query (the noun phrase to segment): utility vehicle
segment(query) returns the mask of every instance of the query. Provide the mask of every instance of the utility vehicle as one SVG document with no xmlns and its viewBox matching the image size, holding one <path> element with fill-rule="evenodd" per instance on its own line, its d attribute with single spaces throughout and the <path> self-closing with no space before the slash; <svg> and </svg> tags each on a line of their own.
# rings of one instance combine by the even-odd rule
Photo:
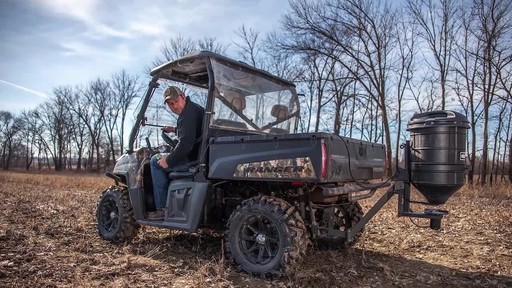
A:
<svg viewBox="0 0 512 288">
<path fill-rule="evenodd" d="M 252 274 L 265 276 L 282 274 L 305 254 L 308 246 L 334 248 L 353 244 L 360 236 L 366 223 L 396 193 L 399 197 L 399 216 L 431 218 L 431 227 L 439 230 L 441 218 L 448 212 L 430 208 L 419 214 L 410 210 L 410 183 L 415 184 L 426 197 L 430 204 L 441 204 L 463 184 L 466 121 L 452 111 L 439 111 L 434 114 L 421 114 L 412 120 L 409 127 L 418 144 L 413 150 L 408 142 L 404 144 L 406 166 L 391 179 L 383 180 L 385 163 L 385 146 L 380 144 L 342 137 L 327 133 L 297 133 L 300 113 L 300 101 L 293 83 L 248 65 L 208 51 L 200 51 L 152 69 L 148 89 L 137 108 L 136 120 L 130 135 L 127 152 L 117 160 L 114 170 L 106 174 L 115 180 L 115 185 L 105 190 L 99 198 L 96 215 L 100 237 L 112 242 L 127 242 L 135 237 L 140 225 L 145 225 L 194 232 L 203 227 L 213 227 L 224 231 L 226 257 L 240 269 Z M 175 116 L 163 106 L 162 92 L 170 84 L 179 85 L 192 100 L 205 108 L 200 150 L 196 161 L 181 171 L 169 173 L 170 182 L 164 219 L 160 221 L 148 221 L 147 213 L 154 210 L 153 190 L 149 160 L 153 155 L 171 150 L 176 141 L 160 133 L 160 128 L 176 122 Z M 366 215 L 357 201 L 373 196 L 377 188 L 392 186 Z M 443 147 L 434 148 L 425 146 L 433 139 Z M 449 147 L 452 139 L 458 140 L 457 146 Z M 434 155 L 428 159 L 423 155 Z"/>
</svg>

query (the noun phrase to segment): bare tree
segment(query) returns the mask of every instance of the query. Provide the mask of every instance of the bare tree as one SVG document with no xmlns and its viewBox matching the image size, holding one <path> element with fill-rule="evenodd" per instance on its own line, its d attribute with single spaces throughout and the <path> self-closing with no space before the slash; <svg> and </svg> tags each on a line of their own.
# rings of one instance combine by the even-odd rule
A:
<svg viewBox="0 0 512 288">
<path fill-rule="evenodd" d="M 397 99 L 396 97 L 397 105 L 397 118 L 396 116 L 397 124 L 395 153 L 396 161 L 396 170 L 399 166 L 399 156 L 398 158 L 400 144 L 400 140 L 402 129 L 402 109 L 405 93 L 410 87 L 415 66 L 414 65 L 415 56 L 417 49 L 417 42 L 414 27 L 407 24 L 405 17 L 401 17 L 401 20 L 399 24 L 400 31 L 397 35 L 398 64 L 396 76 L 396 87 Z"/>
<path fill-rule="evenodd" d="M 120 140 L 120 144 L 119 146 L 121 152 L 124 148 L 124 140 L 126 115 L 134 100 L 137 98 L 143 87 L 140 83 L 138 77 L 129 75 L 125 70 L 113 74 L 111 78 L 111 87 L 114 98 L 120 111 L 119 112 L 120 120 L 117 124 L 117 134 Z"/>
<path fill-rule="evenodd" d="M 447 81 L 450 70 L 452 57 L 455 44 L 456 35 L 459 28 L 457 13 L 457 4 L 461 1 L 451 0 L 408 0 L 406 6 L 419 28 L 419 34 L 426 42 L 430 50 L 435 61 L 434 65 L 431 64 L 430 67 L 437 72 L 441 88 L 441 109 L 445 110 L 446 106 L 447 90 Z"/>
<path fill-rule="evenodd" d="M 333 134 L 340 135 L 343 116 L 347 101 L 354 97 L 350 97 L 350 91 L 352 82 L 353 84 L 353 79 L 348 71 L 342 67 L 339 68 L 333 67 L 333 73 L 331 73 L 332 78 L 330 80 L 332 84 L 332 93 L 334 97 L 334 111 L 333 130 Z"/>
<path fill-rule="evenodd" d="M 65 87 L 59 87 L 54 89 L 52 98 L 48 101 L 41 104 L 35 112 L 35 117 L 41 119 L 40 133 L 41 137 L 41 142 L 49 153 L 51 154 L 55 170 L 58 171 L 65 169 L 65 159 L 71 136 L 71 116 L 68 109 L 67 102 L 67 95 L 71 91 Z"/>
<path fill-rule="evenodd" d="M 500 90 L 504 93 L 497 95 L 500 99 L 506 103 L 510 108 L 508 115 L 508 123 L 506 129 L 507 129 L 504 140 L 505 144 L 504 149 L 504 153 L 507 153 L 507 146 L 508 148 L 508 159 L 504 156 L 502 165 L 503 175 L 508 175 L 509 180 L 512 184 L 512 126 L 512 64 L 511 66 L 512 57 L 510 57 L 508 62 L 503 68 L 498 71 L 499 73 L 498 75 L 500 83 Z M 506 165 L 504 164 L 508 161 L 508 171 L 505 170 Z"/>
<path fill-rule="evenodd" d="M 432 80 L 428 77 L 424 77 L 419 81 L 414 81 L 414 79 L 409 82 L 408 86 L 410 93 L 411 91 L 412 100 L 416 103 L 416 107 L 420 113 L 423 113 L 429 111 L 440 109 L 440 106 L 436 105 L 437 96 L 434 88 L 434 84 Z"/>
<path fill-rule="evenodd" d="M 38 120 L 33 110 L 26 111 L 22 111 L 20 116 L 22 128 L 22 133 L 21 138 L 25 146 L 25 169 L 29 170 L 33 162 L 35 153 L 39 146 L 37 145 L 38 141 L 38 136 L 40 131 L 37 128 L 37 124 Z"/>
<path fill-rule="evenodd" d="M 314 131 L 318 133 L 322 112 L 322 108 L 330 102 L 334 98 L 327 95 L 328 90 L 328 86 L 332 79 L 336 62 L 329 57 L 318 53 L 308 53 L 303 61 L 307 66 L 308 75 L 309 79 L 305 79 L 309 84 L 313 93 L 309 96 L 317 101 L 314 105 L 316 109 L 315 122 L 315 127 Z"/>
<path fill-rule="evenodd" d="M 387 83 L 391 69 L 392 52 L 395 44 L 396 27 L 398 14 L 387 3 L 363 0 L 354 0 L 340 1 L 328 0 L 316 2 L 311 2 L 303 0 L 290 1 L 291 13 L 285 17 L 283 22 L 286 35 L 281 44 L 281 48 L 296 51 L 307 51 L 316 52 L 332 58 L 347 70 L 378 106 L 380 112 L 385 139 L 387 158 L 387 174 L 391 175 L 391 134 L 389 124 L 387 102 Z M 353 61 L 356 65 L 350 65 L 333 55 L 342 55 Z M 340 53 L 332 54 L 333 47 Z"/>
<path fill-rule="evenodd" d="M 210 37 L 206 36 L 196 41 L 197 48 L 200 50 L 204 50 L 214 52 L 220 54 L 225 54 L 229 45 L 225 45 L 217 41 L 215 37 Z"/>
<path fill-rule="evenodd" d="M 117 152 L 118 143 L 120 140 L 116 131 L 117 123 L 120 117 L 121 107 L 118 103 L 116 98 L 110 86 L 110 82 L 106 82 L 106 86 L 102 88 L 101 96 L 104 100 L 105 104 L 105 112 L 103 118 L 103 124 L 106 138 L 107 142 L 106 149 L 101 149 L 107 153 L 105 157 L 106 168 L 115 163 Z"/>
<path fill-rule="evenodd" d="M 479 30 L 476 32 L 478 41 L 482 43 L 479 58 L 482 63 L 482 68 L 480 80 L 483 102 L 483 130 L 481 174 L 480 181 L 482 185 L 486 184 L 488 171 L 488 163 L 489 127 L 491 106 L 493 105 L 499 82 L 498 72 L 508 60 L 512 55 L 510 47 L 510 35 L 512 27 L 511 16 L 512 2 L 505 0 L 475 0 L 475 15 Z"/>
<path fill-rule="evenodd" d="M 242 60 L 243 61 L 248 63 L 248 64 L 260 69 L 267 70 L 267 59 L 263 55 L 264 53 L 262 40 L 259 33 L 253 29 L 247 28 L 243 25 L 235 32 L 238 37 L 237 41 L 234 42 L 234 45 L 239 49 L 238 53 Z M 265 111 L 264 106 L 263 97 L 256 98 L 255 109 L 256 112 L 254 121 L 259 124 L 261 120 L 266 118 L 262 115 Z"/>
<path fill-rule="evenodd" d="M 502 133 L 504 122 L 500 120 L 503 119 L 506 114 L 507 105 L 502 100 L 500 104 L 498 102 L 496 106 L 499 106 L 499 112 L 495 120 L 497 122 L 497 126 L 495 127 L 493 143 L 492 151 L 493 155 L 492 156 L 490 173 L 489 184 L 492 185 L 496 182 L 497 178 L 498 171 L 501 146 L 501 142 L 500 137 Z"/>
<path fill-rule="evenodd" d="M 242 60 L 243 61 L 257 68 L 266 69 L 265 60 L 263 56 L 262 46 L 260 34 L 259 32 L 255 30 L 250 28 L 246 28 L 244 24 L 235 31 L 239 41 L 235 41 L 234 44 L 239 50 L 238 53 Z"/>
<path fill-rule="evenodd" d="M 104 119 L 107 107 L 107 98 L 106 96 L 109 91 L 109 82 L 97 78 L 97 80 L 90 82 L 86 88 L 77 88 L 75 93 L 68 94 L 67 103 L 69 104 L 69 108 L 81 121 L 77 124 L 85 126 L 88 133 L 88 142 L 90 142 L 87 169 L 93 169 L 93 162 L 95 152 L 96 154 L 96 169 L 101 170 L 101 144 L 103 135 L 104 123 Z"/>
<path fill-rule="evenodd" d="M 180 34 L 177 36 L 171 38 L 162 45 L 161 49 L 161 55 L 152 63 L 154 67 L 162 64 L 179 58 L 192 52 L 199 50 L 207 50 L 218 53 L 223 54 L 225 53 L 228 47 L 219 42 L 213 37 L 203 37 L 202 39 L 196 40 L 190 37 L 185 37 Z"/>
<path fill-rule="evenodd" d="M 2 168 L 5 170 L 9 170 L 12 160 L 14 156 L 15 142 L 15 137 L 20 131 L 21 126 L 20 119 L 13 116 L 13 114 L 7 111 L 0 111 L 0 128 L 1 152 Z"/>
<path fill-rule="evenodd" d="M 470 146 L 468 158 L 470 163 L 470 167 L 468 173 L 468 182 L 473 185 L 476 157 L 476 146 L 477 124 L 482 115 L 481 112 L 482 98 L 477 96 L 478 74 L 481 69 L 481 62 L 478 57 L 479 52 L 481 49 L 481 42 L 476 40 L 473 33 L 475 29 L 475 23 L 473 20 L 472 7 L 466 7 L 461 10 L 460 18 L 461 20 L 461 32 L 460 42 L 454 54 L 454 58 L 457 64 L 453 67 L 456 73 L 456 80 L 454 83 L 454 90 L 457 95 L 462 106 L 468 106 L 467 116 L 469 116 L 471 140 L 467 142 Z M 463 79 L 460 81 L 457 79 Z"/>
<path fill-rule="evenodd" d="M 107 116 L 110 93 L 109 81 L 97 78 L 97 80 L 90 82 L 83 95 L 88 106 L 93 109 L 88 111 L 91 122 L 85 125 L 88 125 L 92 143 L 96 154 L 96 169 L 101 170 L 101 150 L 103 135 L 104 130 L 109 130 L 108 135 L 109 141 L 113 141 L 112 137 L 113 133 L 111 133 L 110 127 L 106 128 L 105 125 L 105 119 Z"/>
<path fill-rule="evenodd" d="M 512 184 L 512 133 L 510 133 L 509 139 L 510 139 L 509 144 L 508 165 L 509 165 L 508 172 L 509 180 Z M 512 118 L 512 115 L 511 116 Z"/>
<path fill-rule="evenodd" d="M 506 129 L 504 137 L 502 140 L 504 145 L 504 150 L 503 148 L 504 153 L 502 162 L 501 167 L 502 175 L 501 179 L 502 181 L 505 179 L 506 175 L 510 175 L 510 172 L 512 172 L 510 160 L 511 155 L 510 154 L 510 146 L 509 139 L 512 140 L 512 107 L 511 105 L 510 110 L 508 113 L 508 122 L 506 125 Z M 508 154 L 509 159 L 508 160 L 505 156 L 507 153 L 507 149 L 508 151 L 509 156 Z M 507 164 L 508 163 L 509 170 L 508 171 L 506 170 Z"/>
<path fill-rule="evenodd" d="M 153 66 L 157 66 L 166 62 L 179 58 L 196 50 L 196 41 L 189 37 L 187 38 L 183 37 L 181 34 L 173 38 L 171 38 L 166 42 L 165 42 L 161 48 L 162 58 L 158 58 L 154 61 Z"/>
</svg>

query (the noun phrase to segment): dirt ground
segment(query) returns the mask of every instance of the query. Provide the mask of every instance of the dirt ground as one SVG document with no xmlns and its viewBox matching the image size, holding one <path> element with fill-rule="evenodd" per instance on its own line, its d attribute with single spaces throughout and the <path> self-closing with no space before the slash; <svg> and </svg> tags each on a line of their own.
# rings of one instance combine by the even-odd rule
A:
<svg viewBox="0 0 512 288">
<path fill-rule="evenodd" d="M 428 223 L 396 217 L 396 199 L 392 200 L 368 223 L 363 237 L 354 248 L 337 251 L 311 251 L 301 264 L 286 278 L 274 279 L 258 279 L 239 272 L 223 260 L 222 237 L 208 231 L 192 234 L 153 228 L 142 228 L 133 243 L 121 245 L 110 244 L 99 238 L 95 222 L 95 207 L 101 188 L 112 183 L 105 177 L 66 175 L 39 175 L 0 172 L 0 287 L 301 287 L 512 287 L 512 200 L 462 196 L 455 196 L 443 207 L 451 212 L 443 221 L 443 228 L 438 231 L 417 227 Z M 370 200 L 362 202 L 366 211 L 380 195 L 376 195 Z"/>
</svg>

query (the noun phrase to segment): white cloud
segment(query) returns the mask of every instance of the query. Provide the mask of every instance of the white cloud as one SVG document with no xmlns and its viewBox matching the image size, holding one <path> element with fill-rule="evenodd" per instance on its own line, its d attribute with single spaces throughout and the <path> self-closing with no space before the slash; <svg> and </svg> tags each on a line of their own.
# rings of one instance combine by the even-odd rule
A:
<svg viewBox="0 0 512 288">
<path fill-rule="evenodd" d="M 99 59 L 103 58 L 109 60 L 113 60 L 122 62 L 126 62 L 130 61 L 131 57 L 130 49 L 126 45 L 122 44 L 117 45 L 112 47 L 108 50 L 95 47 L 84 43 L 80 41 L 71 41 L 67 42 L 64 42 L 59 45 L 66 49 L 65 55 L 75 57 L 85 57 L 93 59 Z"/>
<path fill-rule="evenodd" d="M 97 19 L 98 11 L 100 9 L 99 5 L 103 2 L 96 0 L 82 0 L 78 1 L 70 0 L 40 0 L 36 2 L 44 8 L 47 12 L 59 15 L 76 20 L 85 24 L 90 31 L 86 35 L 94 39 L 105 37 L 114 37 L 129 38 L 131 34 L 114 28 L 101 22 L 101 19 Z"/>
<path fill-rule="evenodd" d="M 46 94 L 42 92 L 37 91 L 23 86 L 16 84 L 3 80 L 0 79 L 0 83 L 3 83 L 21 90 L 25 91 L 43 98 L 48 98 L 50 97 Z"/>
<path fill-rule="evenodd" d="M 145 35 L 156 36 L 158 36 L 164 33 L 165 31 L 164 27 L 160 25 L 153 23 L 149 23 L 140 21 L 135 21 L 128 24 L 131 31 Z"/>
<path fill-rule="evenodd" d="M 94 53 L 94 49 L 90 46 L 80 42 L 76 41 L 72 41 L 68 42 L 64 42 L 60 44 L 62 47 L 66 49 L 66 52 L 64 52 L 64 55 L 69 56 L 89 56 L 93 54 Z"/>
<path fill-rule="evenodd" d="M 91 38 L 100 39 L 104 37 L 109 37 L 130 38 L 134 38 L 132 37 L 134 36 L 127 32 L 115 29 L 109 26 L 97 23 L 94 23 L 92 27 L 90 28 L 94 29 L 93 34 L 89 33 L 89 34 Z"/>
<path fill-rule="evenodd" d="M 43 6 L 47 10 L 52 13 L 59 14 L 85 22 L 94 22 L 94 15 L 99 2 L 101 1 L 96 0 L 82 0 L 78 1 L 68 0 L 38 0 L 37 3 Z"/>
</svg>

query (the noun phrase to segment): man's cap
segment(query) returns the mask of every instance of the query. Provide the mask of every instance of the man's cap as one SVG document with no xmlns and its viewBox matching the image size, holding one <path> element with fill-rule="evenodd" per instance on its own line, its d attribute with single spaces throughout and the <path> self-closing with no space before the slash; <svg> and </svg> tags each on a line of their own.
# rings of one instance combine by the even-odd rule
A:
<svg viewBox="0 0 512 288">
<path fill-rule="evenodd" d="M 180 94 L 184 94 L 183 93 L 178 87 L 172 86 L 170 86 L 165 89 L 163 94 L 164 98 L 164 103 L 165 103 L 169 100 L 175 100 Z"/>
</svg>

